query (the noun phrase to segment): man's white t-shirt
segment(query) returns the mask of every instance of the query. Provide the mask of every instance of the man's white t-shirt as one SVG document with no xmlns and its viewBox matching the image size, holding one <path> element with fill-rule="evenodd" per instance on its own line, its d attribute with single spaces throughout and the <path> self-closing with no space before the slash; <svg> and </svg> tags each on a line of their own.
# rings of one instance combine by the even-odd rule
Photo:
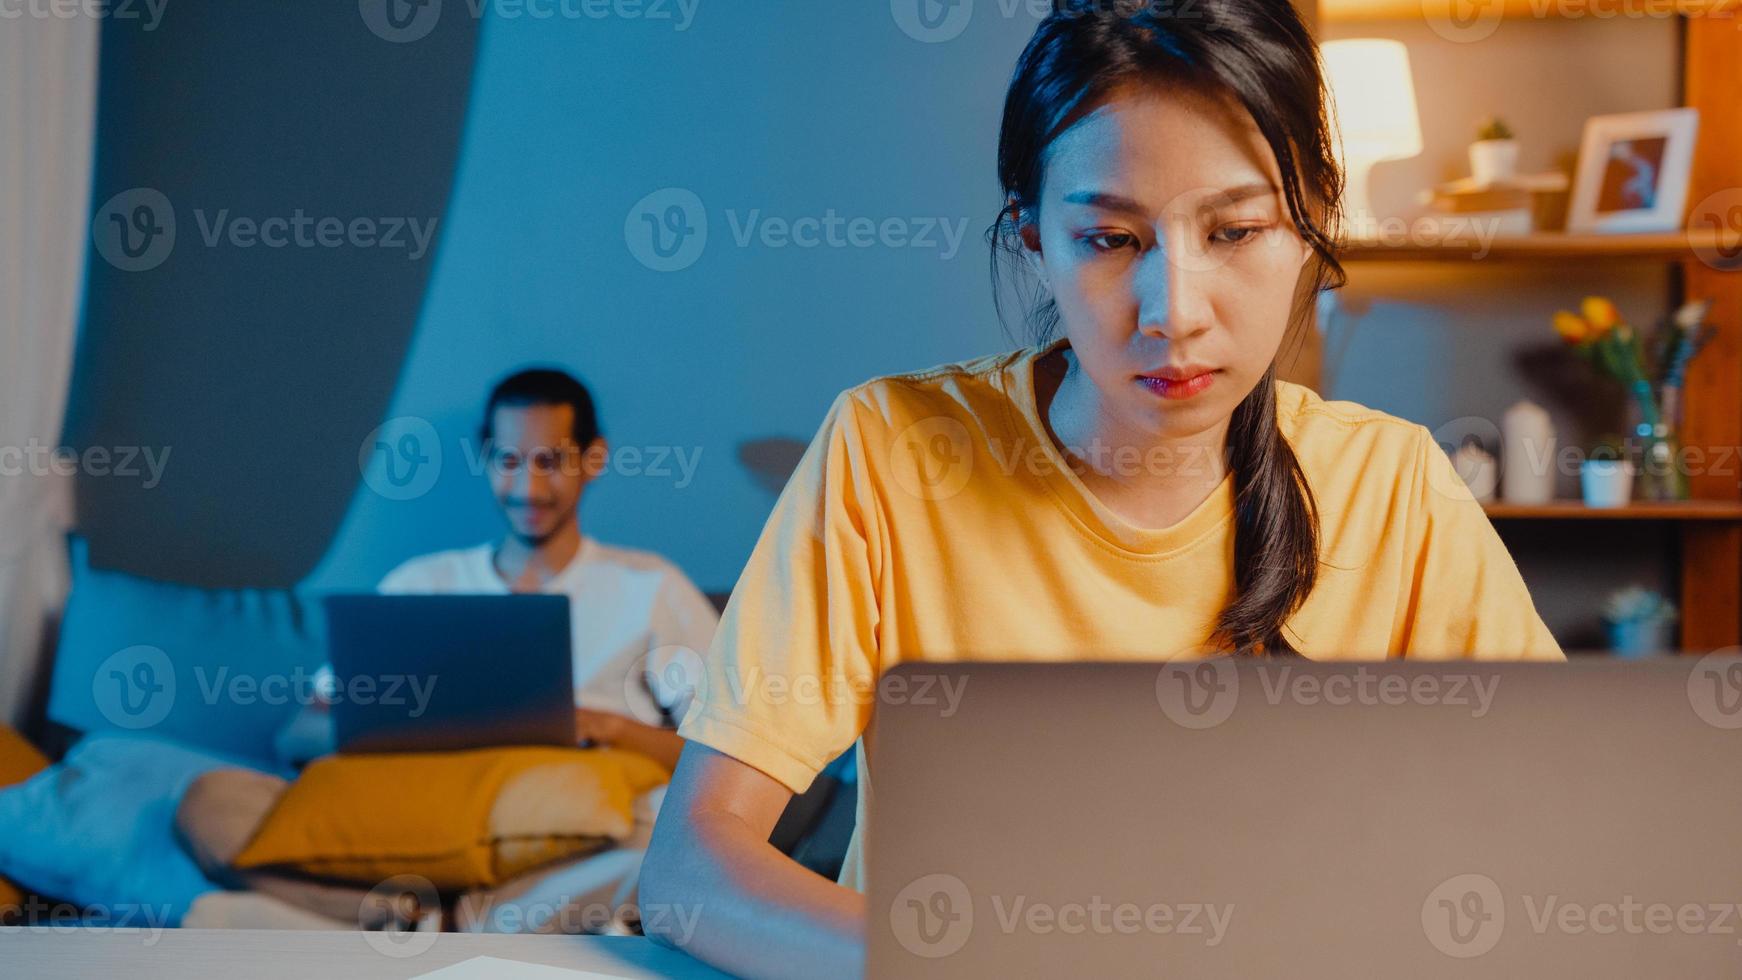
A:
<svg viewBox="0 0 1742 980">
<path fill-rule="evenodd" d="M 651 552 L 607 545 L 585 535 L 573 561 L 539 590 L 545 593 L 569 596 L 575 704 L 580 707 L 618 713 L 653 726 L 681 720 L 693 690 L 691 682 L 717 628 L 718 616 L 712 604 L 673 563 Z M 377 586 L 382 594 L 510 594 L 511 588 L 495 569 L 493 543 L 416 557 L 395 568 Z"/>
</svg>

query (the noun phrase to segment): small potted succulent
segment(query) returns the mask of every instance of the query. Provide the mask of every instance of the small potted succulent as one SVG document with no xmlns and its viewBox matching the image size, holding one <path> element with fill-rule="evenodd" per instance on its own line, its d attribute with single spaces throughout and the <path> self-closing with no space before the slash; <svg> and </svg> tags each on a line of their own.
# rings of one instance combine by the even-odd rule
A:
<svg viewBox="0 0 1742 980">
<path fill-rule="evenodd" d="M 1613 593 L 1606 599 L 1603 617 L 1611 650 L 1622 657 L 1643 657 L 1674 650 L 1673 626 L 1677 618 L 1676 607 L 1659 593 L 1637 586 L 1629 586 Z"/>
<path fill-rule="evenodd" d="M 1624 508 L 1630 503 L 1636 470 L 1632 461 L 1628 459 L 1624 441 L 1618 435 L 1608 434 L 1601 439 L 1580 466 L 1581 490 L 1585 505 L 1595 508 Z"/>
<path fill-rule="evenodd" d="M 1478 130 L 1476 141 L 1469 146 L 1469 156 L 1473 180 L 1479 184 L 1490 184 L 1512 178 L 1516 175 L 1519 152 L 1519 144 L 1509 126 L 1502 119 L 1491 117 L 1483 121 Z"/>
</svg>

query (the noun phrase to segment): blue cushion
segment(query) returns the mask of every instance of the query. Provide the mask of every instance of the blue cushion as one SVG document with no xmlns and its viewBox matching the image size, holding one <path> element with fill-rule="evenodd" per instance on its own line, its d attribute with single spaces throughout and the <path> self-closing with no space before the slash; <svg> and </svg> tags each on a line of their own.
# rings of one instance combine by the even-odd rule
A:
<svg viewBox="0 0 1742 980">
<path fill-rule="evenodd" d="M 74 541 L 72 586 L 57 647 L 49 709 L 51 719 L 82 732 L 117 730 L 144 732 L 266 763 L 273 759 L 273 736 L 313 694 L 314 669 L 326 658 L 317 605 L 288 590 L 211 590 L 156 581 L 89 567 L 82 542 Z"/>
<path fill-rule="evenodd" d="M 74 903 L 99 913 L 109 925 L 176 926 L 193 901 L 216 887 L 205 878 L 177 841 L 172 820 L 184 790 L 198 775 L 214 768 L 237 765 L 235 761 L 138 734 L 106 733 L 82 738 L 63 760 L 22 783 L 0 790 L 0 870 L 31 892 Z"/>
</svg>

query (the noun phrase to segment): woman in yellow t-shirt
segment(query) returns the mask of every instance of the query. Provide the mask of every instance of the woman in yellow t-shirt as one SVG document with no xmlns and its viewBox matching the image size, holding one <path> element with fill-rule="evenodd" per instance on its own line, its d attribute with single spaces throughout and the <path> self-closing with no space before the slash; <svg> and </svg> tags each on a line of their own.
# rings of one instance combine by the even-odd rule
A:
<svg viewBox="0 0 1742 980">
<path fill-rule="evenodd" d="M 778 503 L 728 605 L 681 733 L 687 742 L 642 873 L 643 906 L 701 910 L 701 916 L 646 916 L 649 934 L 733 972 L 761 976 L 847 976 L 859 970 L 865 932 L 862 859 L 856 834 L 839 884 L 802 869 L 766 843 L 783 806 L 866 729 L 879 673 L 903 659 L 1172 659 L 1220 651 L 1333 659 L 1416 657 L 1562 658 L 1504 546 L 1432 437 L 1419 425 L 1276 380 L 1277 357 L 1321 290 L 1342 285 L 1334 225 L 1340 192 L 1315 45 L 1287 0 L 1203 0 L 1181 8 L 1081 0 L 1043 21 L 1020 60 L 1005 105 L 997 162 L 1005 203 L 993 232 L 1002 257 L 1034 278 L 1041 343 L 1026 350 L 865 383 L 839 395 Z M 860 743 L 860 826 L 868 815 L 875 750 Z"/>
</svg>

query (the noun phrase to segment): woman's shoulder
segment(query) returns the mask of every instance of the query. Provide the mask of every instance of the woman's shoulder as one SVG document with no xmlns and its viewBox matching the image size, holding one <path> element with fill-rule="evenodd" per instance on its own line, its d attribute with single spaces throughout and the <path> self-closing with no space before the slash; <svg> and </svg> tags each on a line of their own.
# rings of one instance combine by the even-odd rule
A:
<svg viewBox="0 0 1742 980">
<path fill-rule="evenodd" d="M 1423 463 L 1424 446 L 1433 439 L 1423 425 L 1353 401 L 1325 399 L 1303 385 L 1280 381 L 1277 385 L 1278 424 L 1310 478 L 1316 483 L 1413 483 Z"/>
<path fill-rule="evenodd" d="M 1278 424 L 1293 443 L 1316 441 L 1347 444 L 1348 439 L 1398 442 L 1414 446 L 1425 428 L 1419 424 L 1354 401 L 1325 399 L 1310 388 L 1299 384 L 1280 380 L 1276 383 Z"/>
<path fill-rule="evenodd" d="M 841 392 L 837 399 L 837 412 L 848 407 L 860 422 L 900 428 L 930 419 L 952 418 L 960 421 L 1006 419 L 1012 407 L 1012 399 L 1019 396 L 1020 379 L 1016 367 L 1035 352 L 1032 347 L 945 363 L 911 371 L 887 374 L 867 379 Z"/>
</svg>

